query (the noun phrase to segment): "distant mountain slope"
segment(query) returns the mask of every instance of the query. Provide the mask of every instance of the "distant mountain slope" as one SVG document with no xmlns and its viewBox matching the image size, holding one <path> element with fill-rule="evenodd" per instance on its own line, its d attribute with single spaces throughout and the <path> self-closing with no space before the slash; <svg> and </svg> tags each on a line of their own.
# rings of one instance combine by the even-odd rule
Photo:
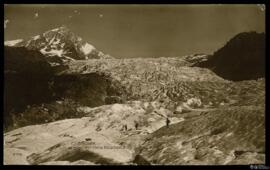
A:
<svg viewBox="0 0 270 170">
<path fill-rule="evenodd" d="M 74 60 L 96 59 L 105 58 L 112 58 L 111 56 L 103 54 L 102 52 L 98 50 L 92 45 L 82 40 L 82 38 L 76 35 L 72 32 L 67 28 L 67 27 L 63 26 L 58 28 L 47 31 L 42 34 L 34 36 L 26 40 L 21 39 L 9 41 L 5 41 L 5 46 L 20 47 L 25 47 L 30 50 L 37 50 L 46 56 L 46 60 L 53 66 L 58 65 Z"/>
<path fill-rule="evenodd" d="M 260 78 L 265 76 L 265 33 L 248 32 L 244 32 L 239 34 L 234 37 L 223 47 L 217 51 L 206 61 L 194 64 L 193 66 L 196 66 L 209 68 L 213 71 L 218 75 L 226 79 L 238 81 L 241 80 L 247 80 Z"/>
</svg>

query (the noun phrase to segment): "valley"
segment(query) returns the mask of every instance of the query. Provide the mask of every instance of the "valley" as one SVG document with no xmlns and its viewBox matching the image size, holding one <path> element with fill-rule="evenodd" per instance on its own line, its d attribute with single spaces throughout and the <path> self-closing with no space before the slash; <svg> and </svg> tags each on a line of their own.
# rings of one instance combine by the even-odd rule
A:
<svg viewBox="0 0 270 170">
<path fill-rule="evenodd" d="M 239 69 L 223 71 L 220 57 L 214 60 L 212 55 L 198 54 L 179 57 L 174 57 L 118 59 L 90 49 L 86 55 L 78 49 L 84 49 L 86 43 L 66 28 L 61 27 L 50 31 L 30 40 L 15 41 L 16 43 L 5 43 L 5 65 L 4 158 L 4 164 L 9 165 L 17 164 L 30 165 L 174 165 L 220 165 L 263 164 L 265 160 L 265 76 L 258 70 L 248 74 L 237 74 L 237 78 L 228 77 L 228 72 L 234 72 Z M 262 63 L 253 61 L 263 56 L 261 52 L 249 56 L 248 65 L 252 63 L 256 69 Z M 54 46 L 64 53 L 55 53 Z M 67 56 L 69 50 L 73 54 Z M 167 126 L 167 119 L 171 120 Z"/>
</svg>

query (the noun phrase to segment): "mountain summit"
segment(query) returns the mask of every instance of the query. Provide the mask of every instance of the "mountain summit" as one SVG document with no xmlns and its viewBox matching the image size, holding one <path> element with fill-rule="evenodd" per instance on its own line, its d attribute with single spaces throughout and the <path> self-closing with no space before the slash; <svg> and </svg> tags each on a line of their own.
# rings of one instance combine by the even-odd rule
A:
<svg viewBox="0 0 270 170">
<path fill-rule="evenodd" d="M 61 27 L 50 30 L 43 33 L 39 35 L 34 36 L 26 40 L 18 39 L 20 40 L 5 41 L 5 46 L 20 47 L 25 47 L 30 50 L 37 50 L 41 52 L 46 58 L 48 62 L 52 65 L 58 65 L 74 60 L 97 59 L 111 58 L 110 56 L 105 54 L 98 50 L 92 45 L 81 39 L 83 38 L 76 35 L 72 32 L 65 26 L 61 26 Z"/>
</svg>

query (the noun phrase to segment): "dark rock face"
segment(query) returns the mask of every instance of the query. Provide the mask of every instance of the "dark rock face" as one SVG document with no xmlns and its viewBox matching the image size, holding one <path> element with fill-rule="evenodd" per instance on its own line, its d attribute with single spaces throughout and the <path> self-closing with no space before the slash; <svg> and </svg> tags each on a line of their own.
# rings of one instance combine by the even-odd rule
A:
<svg viewBox="0 0 270 170">
<path fill-rule="evenodd" d="M 136 155 L 134 159 L 133 163 L 140 165 L 151 165 L 150 162 L 148 162 L 145 158 L 140 155 Z"/>
<path fill-rule="evenodd" d="M 108 104 L 122 103 L 123 101 L 121 97 L 117 96 L 109 96 L 105 98 L 105 103 Z"/>
<path fill-rule="evenodd" d="M 115 96 L 111 98 L 111 102 L 114 98 L 114 103 L 119 103 L 124 93 L 124 88 L 121 88 L 120 83 L 119 86 L 114 84 L 118 82 L 112 82 L 110 78 L 96 73 L 92 73 L 88 74 L 80 74 L 55 76 L 53 80 L 55 84 L 53 90 L 55 92 L 56 98 L 71 98 L 83 105 L 93 107 L 102 105 L 106 103 L 105 99 L 109 97 L 106 96 Z"/>
<path fill-rule="evenodd" d="M 50 66 L 45 60 L 42 54 L 36 51 L 31 51 L 26 49 L 22 47 L 5 47 L 5 57 L 4 91 L 4 115 L 5 125 L 10 123 L 11 117 L 8 112 L 15 112 L 22 111 L 27 105 L 36 104 L 43 102 L 49 101 L 52 97 L 50 93 L 50 89 L 48 83 L 53 74 L 53 71 Z"/>
<path fill-rule="evenodd" d="M 206 61 L 192 65 L 195 66 L 210 68 L 213 71 L 218 75 L 226 79 L 237 81 L 242 80 L 248 80 L 260 78 L 265 76 L 265 33 L 247 32 L 243 33 L 240 33 L 233 38 L 223 47 L 217 51 Z"/>
<path fill-rule="evenodd" d="M 108 78 L 98 74 L 92 73 L 93 74 L 75 75 L 67 75 L 53 76 L 48 79 L 39 78 L 39 76 L 35 77 L 32 76 L 28 77 L 27 76 L 21 77 L 9 75 L 5 82 L 5 116 L 6 128 L 10 126 L 19 127 L 22 125 L 29 125 L 35 123 L 44 123 L 48 121 L 81 116 L 75 109 L 80 105 L 94 107 L 110 103 L 122 103 L 125 94 L 124 89 L 117 85 Z M 58 109 L 60 107 L 65 106 L 54 102 L 58 100 L 62 102 L 68 100 L 66 108 Z M 44 103 L 46 107 L 39 107 L 37 106 Z M 31 110 L 25 108 L 29 105 Z M 43 111 L 47 109 L 50 111 Z M 19 81 L 19 84 L 15 83 Z M 21 113 L 23 117 L 20 116 Z"/>
<path fill-rule="evenodd" d="M 42 76 L 48 76 L 52 75 L 52 70 L 50 66 L 46 61 L 41 53 L 37 51 L 33 50 L 29 50 L 24 47 L 6 47 L 5 45 L 4 51 L 4 55 L 5 55 L 4 59 L 5 65 L 5 73 L 29 74 L 34 74 Z"/>
</svg>

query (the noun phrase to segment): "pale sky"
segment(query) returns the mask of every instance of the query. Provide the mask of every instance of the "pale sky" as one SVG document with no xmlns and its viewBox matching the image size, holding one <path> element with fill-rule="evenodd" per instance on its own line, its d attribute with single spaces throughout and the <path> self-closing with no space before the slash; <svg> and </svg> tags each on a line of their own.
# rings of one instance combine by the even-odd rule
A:
<svg viewBox="0 0 270 170">
<path fill-rule="evenodd" d="M 10 40 L 30 37 L 44 32 L 51 29 L 65 25 L 72 31 L 94 46 L 98 49 L 115 57 L 163 57 L 180 56 L 197 53 L 202 53 L 211 54 L 222 46 L 231 38 L 238 33 L 246 31 L 250 31 L 265 32 L 265 12 L 263 6 L 253 5 L 66 5 L 60 4 L 58 5 L 5 5 L 4 10 L 4 23 L 6 28 L 4 30 L 5 40 Z"/>
</svg>

